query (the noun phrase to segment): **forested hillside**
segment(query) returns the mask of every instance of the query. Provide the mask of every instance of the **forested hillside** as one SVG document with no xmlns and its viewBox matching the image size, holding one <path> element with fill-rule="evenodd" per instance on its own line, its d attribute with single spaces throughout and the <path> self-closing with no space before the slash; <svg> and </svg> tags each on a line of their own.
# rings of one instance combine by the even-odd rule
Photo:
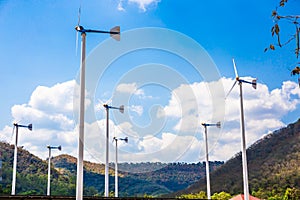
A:
<svg viewBox="0 0 300 200">
<path fill-rule="evenodd" d="M 300 199 L 300 118 L 296 123 L 291 124 L 286 127 L 269 134 L 262 139 L 258 141 L 247 149 L 248 170 L 249 178 L 249 184 L 250 192 L 260 198 L 267 198 L 271 196 L 281 196 L 286 192 L 287 188 L 291 188 L 293 192 L 298 194 Z M 233 194 L 243 193 L 242 165 L 241 160 L 241 153 L 238 153 L 231 159 L 226 162 L 223 166 L 211 173 L 211 189 L 213 193 L 224 191 Z M 175 195 L 194 193 L 198 193 L 200 191 L 206 191 L 206 179 L 201 179 L 200 181 L 191 186 L 187 189 L 174 194 Z"/>
<path fill-rule="evenodd" d="M 205 163 L 190 164 L 186 163 L 170 163 L 168 164 L 159 162 L 155 163 L 146 162 L 148 163 L 120 163 L 119 168 L 125 170 L 119 172 L 119 192 L 120 196 L 137 196 L 150 195 L 155 196 L 173 192 L 179 190 L 183 189 L 194 183 L 205 175 Z M 104 165 L 88 162 L 84 162 L 84 177 L 85 185 L 93 187 L 100 193 L 104 193 Z M 76 158 L 66 155 L 61 155 L 54 158 L 53 163 L 58 171 L 72 173 L 75 177 L 76 167 Z M 114 191 L 114 165 L 111 163 L 110 174 L 110 191 Z M 223 162 L 211 162 L 210 164 L 211 170 L 214 170 L 223 164 Z"/>
<path fill-rule="evenodd" d="M 281 197 L 287 191 L 296 196 L 300 191 L 300 118 L 297 122 L 286 127 L 269 134 L 249 147 L 247 151 L 250 194 L 261 198 L 276 197 Z M 120 169 L 124 169 L 119 174 L 119 196 L 142 196 L 146 195 L 157 196 L 170 193 L 175 197 L 181 194 L 198 193 L 201 191 L 206 191 L 205 163 L 152 163 L 148 162 L 146 163 L 120 163 Z M 18 160 L 16 192 L 21 195 L 36 194 L 43 195 L 46 193 L 47 181 L 47 161 L 41 159 L 21 148 L 18 148 Z M 242 174 L 241 153 L 239 153 L 225 163 L 221 162 L 211 162 L 211 187 L 212 193 L 225 191 L 233 195 L 243 193 L 243 183 Z M 56 195 L 75 195 L 76 173 L 76 158 L 68 155 L 61 155 L 52 159 L 52 173 L 51 194 Z M 102 196 L 104 192 L 104 165 L 85 161 L 84 164 L 84 195 L 93 195 Z M 0 186 L 0 194 L 10 194 L 11 186 L 13 155 L 13 146 L 6 143 L 0 142 L 0 146 L 2 163 L 2 180 Z M 110 174 L 110 190 L 113 196 L 114 186 L 114 167 L 111 163 Z"/>
<path fill-rule="evenodd" d="M 119 196 L 145 196 L 143 195 L 157 196 L 177 191 L 183 189 L 192 184 L 204 176 L 205 167 L 204 163 L 191 164 L 183 163 L 152 163 L 120 163 L 120 169 L 130 169 L 135 173 L 119 172 Z M 47 186 L 47 175 L 48 165 L 47 161 L 40 159 L 22 148 L 18 148 L 18 160 L 16 194 L 23 195 L 45 195 Z M 76 167 L 77 161 L 74 157 L 67 155 L 60 155 L 52 159 L 51 180 L 51 195 L 75 195 L 76 187 Z M 104 165 L 85 161 L 84 164 L 84 195 L 98 196 L 102 196 L 104 192 Z M 11 188 L 13 154 L 14 146 L 0 141 L 0 149 L 2 154 L 1 158 L 3 163 L 2 170 L 2 180 L 0 186 L 0 195 L 6 194 L 10 194 Z M 113 163 L 110 169 L 110 191 L 114 192 L 114 169 Z M 211 162 L 211 169 L 213 170 L 222 165 L 224 162 Z M 137 172 L 146 171 L 145 173 L 139 173 Z"/>
<path fill-rule="evenodd" d="M 21 148 L 18 148 L 17 180 L 16 185 L 16 194 L 25 195 L 34 194 L 38 194 L 42 195 L 46 194 L 47 184 L 47 175 L 48 165 L 46 161 L 44 161 L 36 156 Z M 11 194 L 12 171 L 14 146 L 7 143 L 0 142 L 0 146 L 2 165 L 2 180 L 0 186 L 0 194 Z M 66 176 L 62 175 L 56 170 L 52 167 L 52 190 L 52 194 L 59 194 L 64 195 L 71 194 L 75 194 L 75 186 L 74 181 L 72 176 Z"/>
</svg>

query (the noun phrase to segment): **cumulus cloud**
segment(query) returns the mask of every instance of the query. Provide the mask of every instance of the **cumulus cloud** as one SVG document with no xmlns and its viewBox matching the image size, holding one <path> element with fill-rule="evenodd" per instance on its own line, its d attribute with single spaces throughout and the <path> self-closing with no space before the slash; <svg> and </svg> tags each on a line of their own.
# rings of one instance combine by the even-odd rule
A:
<svg viewBox="0 0 300 200">
<path fill-rule="evenodd" d="M 39 128 L 46 128 L 50 127 L 57 130 L 71 130 L 74 126 L 74 122 L 72 118 L 73 112 L 73 101 L 75 81 L 69 81 L 57 84 L 51 87 L 42 86 L 38 86 L 33 92 L 31 96 L 30 100 L 28 104 L 17 105 L 13 106 L 11 110 L 13 118 L 17 121 L 25 121 L 34 123 L 35 121 L 40 123 L 36 126 Z"/>
<path fill-rule="evenodd" d="M 138 105 L 131 105 L 129 109 L 134 112 L 138 114 L 140 117 L 143 113 L 143 107 Z"/>
<path fill-rule="evenodd" d="M 149 5 L 153 4 L 157 5 L 158 2 L 160 2 L 160 0 L 128 0 L 129 3 L 133 3 L 138 4 L 139 8 L 144 12 L 148 9 L 146 9 Z"/>
<path fill-rule="evenodd" d="M 31 107 L 41 110 L 46 110 L 49 112 L 54 111 L 58 111 L 58 109 L 61 113 L 65 112 L 69 112 L 72 111 L 73 107 L 73 98 L 74 86 L 75 82 L 73 81 L 69 81 L 64 83 L 59 83 L 51 87 L 42 86 L 38 86 L 34 91 L 31 96 L 30 100 L 28 104 Z M 69 94 L 68 96 L 65 94 Z"/>
<path fill-rule="evenodd" d="M 247 145 L 249 146 L 269 132 L 285 126 L 282 119 L 286 114 L 295 110 L 300 105 L 300 92 L 296 83 L 289 81 L 282 83 L 282 87 L 270 91 L 266 85 L 259 83 L 256 91 L 249 85 L 243 84 L 244 109 L 246 126 L 246 131 Z M 212 110 L 217 110 L 212 103 L 212 97 L 209 88 L 209 83 L 201 82 L 188 85 L 182 85 L 174 90 L 168 104 L 164 108 L 164 114 L 178 120 L 172 130 L 178 130 L 186 132 L 196 129 L 201 126 L 199 122 L 212 122 Z M 224 103 L 225 107 L 225 112 L 223 117 L 219 116 L 222 122 L 222 131 L 215 130 L 218 128 L 210 128 L 209 143 L 212 159 L 221 160 L 229 159 L 233 155 L 241 149 L 240 116 L 240 108 L 239 87 L 237 84 Z M 228 78 L 223 78 L 219 81 L 223 82 L 225 92 L 228 92 L 235 80 Z M 193 91 L 194 96 L 188 93 L 190 89 Z M 198 128 L 197 132 L 204 132 Z M 251 77 L 246 77 L 247 80 L 251 80 Z M 198 120 L 198 123 L 191 122 Z"/>
<path fill-rule="evenodd" d="M 123 0 L 120 0 L 118 4 L 117 9 L 120 11 L 125 11 L 125 9 L 123 7 Z"/>
<path fill-rule="evenodd" d="M 130 4 L 134 4 L 138 5 L 139 9 L 144 12 L 146 12 L 148 7 L 152 5 L 156 6 L 160 1 L 161 0 L 127 0 L 127 3 Z M 120 11 L 125 11 L 124 4 L 125 1 L 123 0 L 119 0 L 117 8 Z"/>
<path fill-rule="evenodd" d="M 130 94 L 139 95 L 144 95 L 144 91 L 140 89 L 137 88 L 137 84 L 135 83 L 121 83 L 123 84 L 119 84 L 116 89 L 117 92 Z"/>
<path fill-rule="evenodd" d="M 167 95 L 168 100 L 166 105 L 160 105 L 160 109 L 152 110 L 156 113 L 154 123 L 159 124 L 159 132 L 153 134 L 150 128 L 138 129 L 130 120 L 121 122 L 109 121 L 109 141 L 111 160 L 113 160 L 115 148 L 112 142 L 113 137 L 129 137 L 129 144 L 120 143 L 119 149 L 120 161 L 134 162 L 151 161 L 172 162 L 176 161 L 197 162 L 204 159 L 203 127 L 201 127 L 201 122 L 216 122 L 212 120 L 219 119 L 222 123 L 222 130 L 212 126 L 208 128 L 209 135 L 208 139 L 210 155 L 210 160 L 227 160 L 241 150 L 239 90 L 238 84 L 225 101 L 224 94 L 228 91 L 235 80 L 228 78 L 223 78 L 218 81 L 209 83 L 204 82 L 188 84 L 183 84 L 171 91 L 171 96 Z M 23 129 L 19 131 L 19 144 L 31 152 L 45 159 L 47 155 L 46 145 L 63 145 L 63 152 L 76 156 L 78 133 L 73 115 L 74 89 L 75 81 L 68 81 L 51 87 L 39 86 L 33 91 L 29 103 L 12 106 L 12 116 L 15 121 L 24 124 L 33 123 L 33 132 Z M 296 83 L 288 81 L 283 83 L 281 87 L 271 90 L 264 84 L 258 84 L 257 90 L 246 84 L 243 85 L 245 119 L 246 125 L 246 137 L 248 146 L 269 132 L 285 126 L 282 119 L 286 114 L 299 108 L 300 100 L 300 91 Z M 105 116 L 93 122 L 85 123 L 85 159 L 97 162 L 104 162 L 106 134 L 106 120 Z M 134 82 L 129 84 L 122 84 L 117 87 L 118 92 L 141 95 L 146 96 L 144 91 L 138 88 Z M 5 126 L 0 132 L 0 140 L 13 143 L 12 126 Z M 146 113 L 141 106 L 133 105 L 128 108 L 142 117 Z M 219 91 L 215 93 L 217 84 L 223 83 L 224 87 L 223 92 Z M 214 103 L 214 99 L 223 99 L 224 107 Z M 167 120 L 161 125 L 162 117 Z M 218 112 L 223 109 L 225 113 Z"/>
<path fill-rule="evenodd" d="M 46 145 L 61 145 L 67 149 L 73 149 L 76 144 L 75 122 L 73 118 L 73 105 L 75 81 L 73 80 L 62 83 L 59 83 L 51 87 L 42 86 L 38 86 L 33 92 L 28 103 L 26 103 L 19 105 L 14 105 L 11 109 L 12 116 L 15 122 L 26 125 L 32 122 L 33 126 L 33 132 L 23 129 L 19 131 L 19 142 L 24 148 L 41 157 L 46 159 L 47 153 Z M 12 142 L 12 138 L 16 135 L 11 136 L 12 131 L 12 127 L 6 127 L 1 132 L 1 136 L 3 136 L 3 141 Z"/>
<path fill-rule="evenodd" d="M 288 80 L 287 82 L 283 82 L 282 87 L 270 91 L 266 85 L 262 84 L 258 84 L 256 91 L 249 85 L 243 83 L 243 91 L 245 123 L 247 147 L 252 144 L 266 134 L 282 127 L 285 125 L 282 119 L 286 114 L 295 110 L 300 105 L 300 93 L 297 84 Z M 225 123 L 222 131 L 222 135 L 215 144 L 212 154 L 213 158 L 218 159 L 228 159 L 241 149 L 240 115 L 240 107 L 239 90 L 238 85 L 232 92 L 226 101 L 226 110 Z M 224 85 L 231 86 L 234 80 L 223 78 Z M 251 80 L 251 76 L 247 78 Z M 226 88 L 228 92 L 230 88 Z"/>
<path fill-rule="evenodd" d="M 224 101 L 224 97 L 220 96 L 212 96 L 212 90 L 210 87 L 214 88 L 216 84 L 220 86 L 221 80 L 217 82 L 207 83 L 203 82 L 190 84 L 185 84 L 181 85 L 177 88 L 172 91 L 172 95 L 167 106 L 164 107 L 164 114 L 167 116 L 179 119 L 178 122 L 174 128 L 174 130 L 186 132 L 193 132 L 193 130 L 197 130 L 199 126 L 199 122 L 208 121 L 213 119 L 211 118 L 215 118 L 220 121 L 224 116 L 224 107 L 225 103 Z M 212 105 L 216 98 L 220 99 L 218 105 Z M 212 106 L 216 106 L 215 108 Z M 215 116 L 212 115 L 215 114 Z"/>
<path fill-rule="evenodd" d="M 128 96 L 132 96 L 133 95 L 139 98 L 140 99 L 152 99 L 154 98 L 150 95 L 146 95 L 144 90 L 139 88 L 138 87 L 137 83 L 121 83 L 123 84 L 119 84 L 116 89 L 116 92 L 119 92 L 120 94 L 124 94 Z"/>
</svg>

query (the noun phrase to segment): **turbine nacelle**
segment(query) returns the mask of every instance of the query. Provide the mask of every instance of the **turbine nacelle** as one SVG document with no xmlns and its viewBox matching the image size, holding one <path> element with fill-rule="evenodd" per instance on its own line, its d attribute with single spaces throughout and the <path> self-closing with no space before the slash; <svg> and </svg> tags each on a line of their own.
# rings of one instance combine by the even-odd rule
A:
<svg viewBox="0 0 300 200">
<path fill-rule="evenodd" d="M 53 146 L 47 145 L 47 148 L 50 149 L 58 149 L 60 152 L 62 149 L 61 145 L 57 146 Z"/>
<path fill-rule="evenodd" d="M 128 143 L 128 137 L 122 138 L 120 138 L 114 137 L 113 140 L 114 141 L 122 140 L 126 142 L 124 143 Z"/>
<path fill-rule="evenodd" d="M 257 87 L 257 79 L 253 79 L 251 82 L 239 79 L 240 82 L 242 82 L 246 83 L 251 84 L 254 89 L 258 88 Z"/>
<path fill-rule="evenodd" d="M 121 107 L 116 107 L 110 106 L 107 104 L 103 104 L 103 108 L 104 106 L 107 110 L 110 109 L 116 109 L 120 111 L 122 113 L 124 113 L 124 105 L 119 106 Z"/>
<path fill-rule="evenodd" d="M 24 125 L 20 125 L 17 123 L 12 124 L 17 127 L 21 127 L 28 128 L 31 132 L 32 130 L 32 124 L 26 125 L 28 126 Z"/>
<path fill-rule="evenodd" d="M 82 32 L 84 30 L 83 26 L 78 25 L 78 26 L 75 27 L 75 30 L 79 32 Z"/>
<path fill-rule="evenodd" d="M 220 121 L 218 122 L 213 124 L 209 123 L 201 123 L 201 125 L 205 127 L 210 126 L 216 126 L 217 128 L 221 128 L 221 122 Z"/>
</svg>

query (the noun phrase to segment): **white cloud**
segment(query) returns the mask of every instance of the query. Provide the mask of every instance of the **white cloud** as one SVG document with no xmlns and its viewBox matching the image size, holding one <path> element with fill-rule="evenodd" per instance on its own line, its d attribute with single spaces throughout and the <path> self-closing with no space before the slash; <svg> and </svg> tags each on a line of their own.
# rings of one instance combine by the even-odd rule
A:
<svg viewBox="0 0 300 200">
<path fill-rule="evenodd" d="M 137 83 L 121 83 L 123 84 L 119 84 L 116 89 L 116 92 L 119 92 L 121 94 L 125 94 L 125 96 L 129 97 L 133 95 L 137 96 L 140 99 L 152 99 L 154 98 L 150 95 L 146 95 L 144 90 L 139 88 L 138 87 Z"/>
<path fill-rule="evenodd" d="M 122 132 L 126 133 L 129 137 L 139 138 L 139 137 L 138 133 L 133 130 L 133 125 L 129 122 L 125 122 L 118 125 L 118 126 L 122 131 Z"/>
<path fill-rule="evenodd" d="M 130 94 L 139 95 L 144 95 L 144 91 L 140 89 L 137 88 L 137 84 L 135 83 L 121 83 L 123 84 L 119 84 L 116 89 L 117 92 Z"/>
<path fill-rule="evenodd" d="M 77 142 L 75 128 L 75 122 L 73 118 L 73 109 L 74 91 L 75 81 L 74 80 L 61 83 L 59 83 L 51 87 L 39 86 L 34 90 L 28 103 L 19 105 L 15 105 L 11 108 L 11 112 L 14 122 L 27 125 L 32 122 L 33 126 L 33 130 L 31 131 L 23 128 L 19 130 L 19 136 L 18 141 L 21 146 L 44 159 L 47 157 L 47 152 L 46 145 L 62 145 L 64 150 L 69 149 L 74 149 Z M 1 140 L 3 136 L 3 141 L 14 143 L 14 141 L 15 133 L 12 138 L 12 131 L 13 127 L 6 126 L 1 132 Z M 64 153 L 71 153 L 71 151 L 67 152 Z"/>
<path fill-rule="evenodd" d="M 162 133 L 160 137 L 156 137 L 152 135 L 145 136 L 141 139 L 134 139 L 128 144 L 124 145 L 124 149 L 121 153 L 121 160 L 133 162 L 175 162 L 185 160 L 199 161 L 200 156 L 202 147 L 202 141 L 198 141 L 194 136 L 181 136 L 171 133 Z"/>
<path fill-rule="evenodd" d="M 137 4 L 140 10 L 143 10 L 141 11 L 146 12 L 148 7 L 152 5 L 156 6 L 160 1 L 161 0 L 127 0 L 128 4 Z M 124 0 L 119 0 L 118 7 L 116 8 L 120 11 L 124 11 L 125 10 L 123 6 L 124 4 Z"/>
<path fill-rule="evenodd" d="M 267 133 L 282 127 L 286 125 L 281 120 L 286 114 L 295 110 L 300 105 L 300 92 L 297 84 L 293 82 L 287 81 L 282 84 L 282 87 L 270 91 L 266 85 L 259 83 L 256 91 L 249 85 L 243 83 L 243 94 L 246 129 L 246 137 L 248 146 L 253 143 Z M 178 119 L 173 130 L 190 131 L 200 127 L 200 122 L 211 122 L 212 116 L 211 114 L 213 110 L 218 110 L 213 108 L 209 87 L 207 83 L 202 82 L 189 85 L 182 85 L 174 90 L 168 105 L 164 109 L 164 115 Z M 239 87 L 237 84 L 226 100 L 224 121 L 222 119 L 222 133 L 214 128 L 209 128 L 209 147 L 212 159 L 221 160 L 227 160 L 241 149 L 240 116 L 240 108 Z M 225 92 L 228 92 L 235 80 L 222 77 Z M 194 96 L 187 91 L 192 89 Z M 203 132 L 203 129 L 198 129 L 198 132 Z M 197 105 L 192 101 L 197 100 Z M 199 123 L 192 123 L 196 121 L 197 119 Z M 251 77 L 246 77 L 246 79 L 251 79 Z M 194 111 L 198 109 L 198 113 Z"/>
<path fill-rule="evenodd" d="M 219 104 L 212 104 L 213 98 L 222 98 L 211 91 L 217 83 L 209 83 L 201 82 L 188 85 L 181 85 L 172 91 L 169 101 L 162 109 L 158 109 L 156 117 L 161 120 L 160 112 L 168 121 L 158 133 L 147 132 L 140 132 L 134 125 L 130 120 L 117 124 L 109 120 L 110 131 L 109 140 L 111 160 L 114 160 L 114 144 L 111 139 L 115 136 L 120 137 L 128 136 L 129 144 L 120 143 L 119 149 L 120 161 L 134 162 L 151 161 L 172 162 L 177 161 L 196 162 L 204 158 L 204 151 L 201 122 L 212 122 L 213 117 L 211 112 L 223 108 Z M 66 153 L 76 156 L 78 134 L 73 115 L 73 95 L 74 81 L 70 81 L 49 87 L 39 87 L 33 92 L 29 102 L 12 107 L 12 118 L 21 124 L 33 123 L 33 132 L 22 128 L 19 132 L 19 145 L 44 159 L 47 157 L 46 145 L 62 145 L 64 150 L 60 153 Z M 256 91 L 249 85 L 243 83 L 244 104 L 246 128 L 246 137 L 248 146 L 268 133 L 285 125 L 281 120 L 285 115 L 299 108 L 300 102 L 300 91 L 296 83 L 288 81 L 283 83 L 281 88 L 270 90 L 263 84 L 259 84 Z M 239 90 L 238 84 L 226 100 L 225 114 L 221 131 L 215 127 L 210 127 L 208 140 L 209 144 L 210 160 L 227 160 L 241 150 Z M 97 162 L 104 162 L 104 151 L 106 132 L 106 120 L 104 116 L 97 121 L 85 124 L 85 159 Z M 135 83 L 119 85 L 117 91 L 144 95 L 143 90 L 139 90 Z M 13 143 L 12 126 L 5 126 L 0 132 L 0 140 Z M 217 82 L 223 82 L 225 93 L 229 90 L 234 81 L 233 79 L 223 78 Z M 142 116 L 146 114 L 142 107 L 134 105 L 128 108 Z M 222 116 L 218 112 L 217 117 Z M 219 108 L 214 109 L 213 105 Z"/>
<path fill-rule="evenodd" d="M 219 121 L 224 117 L 224 107 L 225 103 L 224 101 L 224 97 L 220 96 L 212 96 L 212 89 L 217 85 L 221 85 L 220 81 L 216 82 L 208 83 L 203 82 L 199 83 L 195 83 L 188 85 L 187 84 L 181 85 L 179 87 L 172 91 L 172 95 L 168 105 L 164 109 L 164 114 L 167 116 L 179 119 L 177 124 L 174 128 L 174 130 L 186 132 L 193 132 L 199 128 L 200 122 L 208 121 L 213 118 Z M 216 98 L 222 99 L 217 103 L 213 104 Z M 215 108 L 212 106 L 216 106 Z"/>
<path fill-rule="evenodd" d="M 57 84 L 52 87 L 40 86 L 38 86 L 32 94 L 28 105 L 33 108 L 49 112 L 55 112 L 59 111 L 61 113 L 69 112 L 73 111 L 73 97 L 74 91 L 75 81 L 68 81 L 66 82 Z"/>
<path fill-rule="evenodd" d="M 57 130 L 69 130 L 74 128 L 73 111 L 73 102 L 75 81 L 68 81 L 66 82 L 57 84 L 52 87 L 38 86 L 33 92 L 31 96 L 30 100 L 28 104 L 16 105 L 11 108 L 12 114 L 15 121 L 23 123 L 24 122 L 33 123 L 38 129 L 46 128 L 46 129 L 50 127 Z"/>
<path fill-rule="evenodd" d="M 140 117 L 143 113 L 143 107 L 138 105 L 131 105 L 129 109 L 134 112 L 136 112 Z"/>
<path fill-rule="evenodd" d="M 282 87 L 270 91 L 266 85 L 262 84 L 258 84 L 256 91 L 249 85 L 243 83 L 243 93 L 246 136 L 247 146 L 252 144 L 266 134 L 286 125 L 282 121 L 282 119 L 286 114 L 295 110 L 300 104 L 300 93 L 297 84 L 293 82 L 287 81 L 282 84 Z M 226 110 L 225 123 L 222 136 L 217 143 L 216 147 L 213 151 L 213 157 L 215 158 L 228 159 L 236 153 L 241 150 L 240 115 L 240 108 L 239 89 L 238 85 L 232 92 L 226 101 Z M 234 80 L 223 78 L 224 85 L 229 86 L 226 88 L 228 92 L 230 86 L 233 84 Z M 219 154 L 221 150 L 222 154 Z"/>
<path fill-rule="evenodd" d="M 125 11 L 125 9 L 123 7 L 123 0 L 120 0 L 118 4 L 117 9 L 120 11 Z"/>
</svg>

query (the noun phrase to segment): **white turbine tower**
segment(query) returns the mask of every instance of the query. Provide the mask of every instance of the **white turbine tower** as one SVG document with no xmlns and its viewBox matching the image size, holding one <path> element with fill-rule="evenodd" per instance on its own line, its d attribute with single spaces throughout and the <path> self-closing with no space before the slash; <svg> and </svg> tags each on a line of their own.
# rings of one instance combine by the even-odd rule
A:
<svg viewBox="0 0 300 200">
<path fill-rule="evenodd" d="M 128 142 L 128 137 L 123 138 L 119 138 L 115 137 L 113 138 L 113 142 L 114 140 L 116 145 L 115 150 L 115 197 L 116 197 L 120 196 L 118 194 L 118 140 L 122 140 L 126 142 L 127 144 Z"/>
<path fill-rule="evenodd" d="M 17 123 L 13 123 L 14 127 L 16 127 L 15 143 L 14 146 L 14 153 L 13 168 L 12 185 L 11 195 L 15 195 L 16 191 L 15 193 L 16 187 L 16 179 L 17 177 L 16 178 L 17 168 L 17 159 L 18 143 L 18 129 L 19 127 L 28 128 L 31 132 L 32 130 L 32 124 L 26 125 L 28 126 L 24 125 L 21 125 Z"/>
<path fill-rule="evenodd" d="M 49 150 L 48 165 L 48 176 L 47 191 L 47 196 L 50 196 L 50 192 L 51 182 L 50 183 L 51 175 L 51 150 L 54 149 L 58 149 L 60 152 L 62 148 L 61 149 L 61 145 L 56 147 L 54 146 L 52 146 L 48 145 L 47 147 Z"/>
<path fill-rule="evenodd" d="M 209 166 L 209 159 L 208 144 L 207 127 L 210 126 L 216 126 L 217 128 L 221 128 L 221 122 L 218 122 L 214 124 L 204 123 L 202 123 L 202 127 L 203 125 L 205 129 L 204 133 L 205 147 L 205 156 L 206 168 L 206 172 L 207 188 L 207 199 L 211 199 L 210 181 Z"/>
<path fill-rule="evenodd" d="M 89 33 L 101 33 L 110 34 L 111 37 L 118 41 L 120 40 L 120 27 L 116 26 L 109 31 L 86 29 L 82 26 L 79 24 L 80 22 L 80 13 L 81 11 L 79 9 L 78 22 L 78 23 L 76 27 L 75 26 L 76 34 L 76 40 L 79 40 L 78 39 L 78 33 L 81 33 L 81 52 L 80 75 L 80 91 L 79 114 L 79 127 L 78 150 L 77 163 L 77 167 L 76 194 L 76 200 L 82 200 L 83 198 L 83 160 L 84 140 L 84 130 L 85 106 L 84 108 L 85 102 L 85 65 L 86 59 L 85 61 L 86 53 L 86 34 Z M 77 41 L 76 42 L 76 50 L 77 48 Z M 104 195 L 107 197 L 108 194 Z"/>
<path fill-rule="evenodd" d="M 122 113 L 124 113 L 124 105 L 119 106 L 121 107 L 116 107 L 110 106 L 107 104 L 103 104 L 103 106 L 106 110 L 106 148 L 105 165 L 105 197 L 109 197 L 109 109 L 114 109 L 118 110 Z"/>
<path fill-rule="evenodd" d="M 246 149 L 246 143 L 245 132 L 244 115 L 243 102 L 242 87 L 242 83 L 246 83 L 251 84 L 254 89 L 256 89 L 257 83 L 256 79 L 252 80 L 252 82 L 246 81 L 240 78 L 238 75 L 234 59 L 233 58 L 233 63 L 236 79 L 232 87 L 226 96 L 226 99 L 238 81 L 240 88 L 240 104 L 241 122 L 241 132 L 242 138 L 241 136 L 242 150 L 242 157 L 243 175 L 244 199 L 247 200 L 249 200 L 249 195 L 248 176 L 247 162 Z"/>
</svg>

